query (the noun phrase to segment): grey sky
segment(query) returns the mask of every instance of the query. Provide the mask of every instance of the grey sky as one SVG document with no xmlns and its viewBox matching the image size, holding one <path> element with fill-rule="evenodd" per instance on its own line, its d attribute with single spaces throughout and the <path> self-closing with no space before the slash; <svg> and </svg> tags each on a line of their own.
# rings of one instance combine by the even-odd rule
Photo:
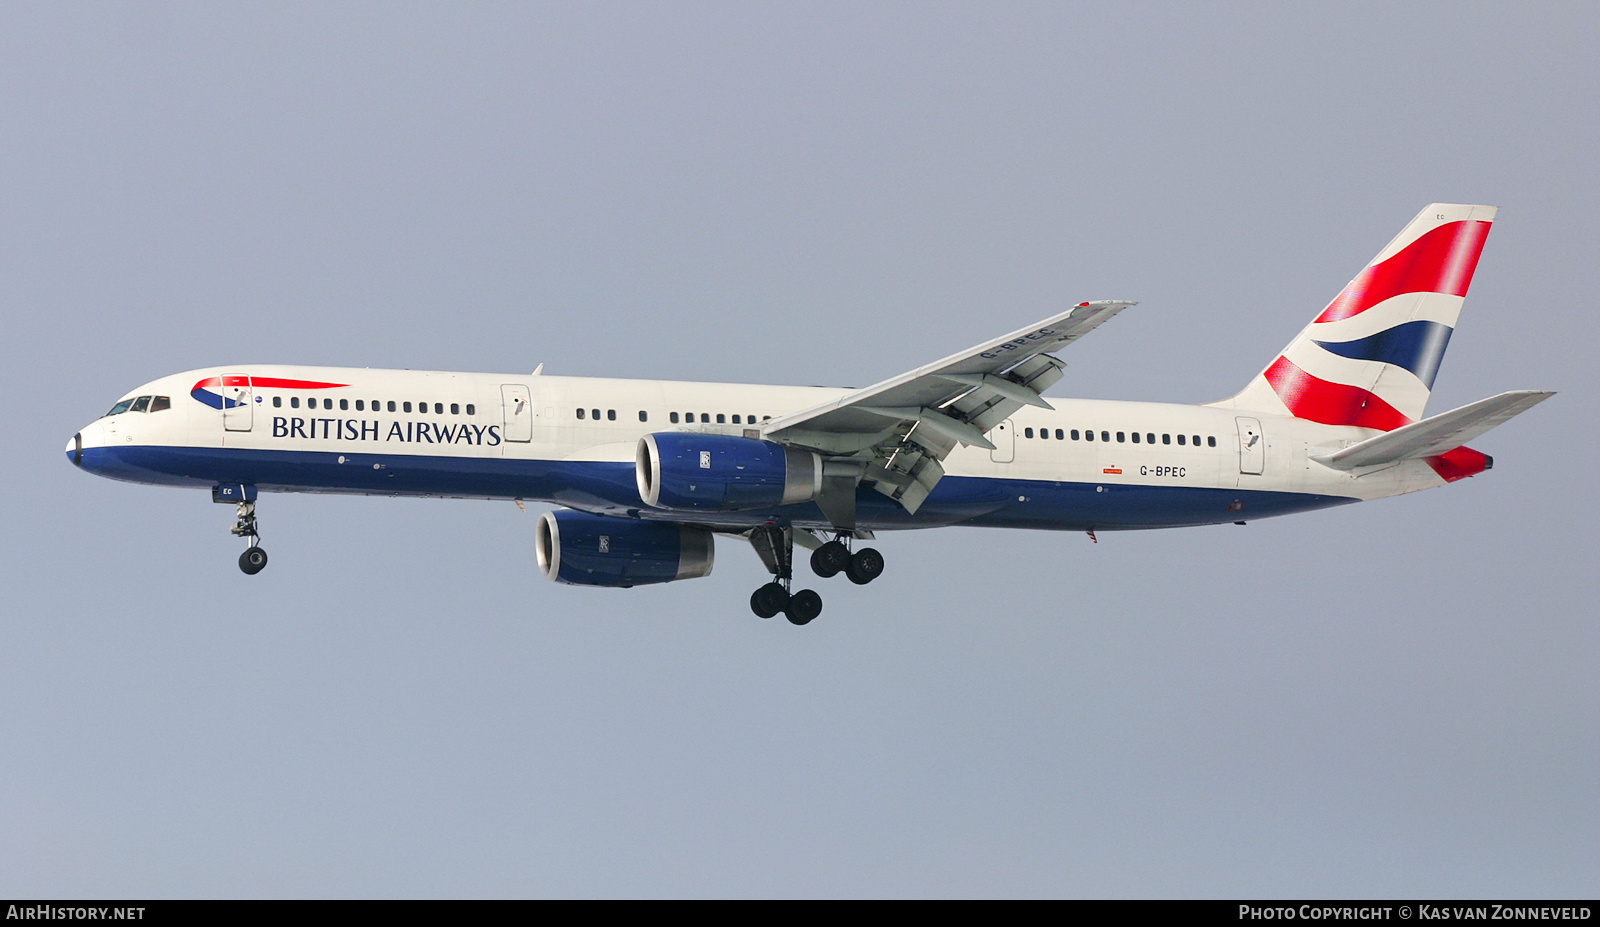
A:
<svg viewBox="0 0 1600 927">
<path fill-rule="evenodd" d="M 1596 682 L 1594 265 L 1600 14 L 1594 4 L 915 4 L 10 4 L 0 7 L 0 253 L 9 490 L 0 494 L 0 894 L 37 896 L 904 895 L 1595 896 L 1600 887 L 1600 682 Z M 537 505 L 269 495 L 260 512 L 270 569 L 242 577 L 228 511 L 203 494 L 111 483 L 73 471 L 59 450 L 75 430 L 141 381 L 205 364 L 264 362 L 358 365 L 862 385 L 1091 298 L 1141 301 L 1073 348 L 1059 395 L 1208 402 L 1238 389 L 1421 207 L 1436 200 L 1502 207 L 1429 409 L 1440 411 L 1510 388 L 1556 388 L 1562 395 L 1476 442 L 1496 469 L 1444 490 L 1241 527 L 1101 536 L 955 529 L 882 537 L 888 571 L 870 588 L 825 584 L 825 614 L 805 630 L 751 617 L 744 600 L 763 575 L 754 554 L 725 542 L 710 579 L 629 591 L 561 588 L 538 577 L 531 548 Z"/>
</svg>

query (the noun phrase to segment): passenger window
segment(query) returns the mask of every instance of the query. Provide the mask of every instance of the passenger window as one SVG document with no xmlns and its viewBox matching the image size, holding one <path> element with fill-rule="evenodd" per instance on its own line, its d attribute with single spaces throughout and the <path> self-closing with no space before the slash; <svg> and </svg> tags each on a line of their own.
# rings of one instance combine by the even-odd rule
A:
<svg viewBox="0 0 1600 927">
<path fill-rule="evenodd" d="M 137 412 L 146 412 L 148 408 L 150 396 L 142 396 L 136 398 L 128 411 Z"/>
<path fill-rule="evenodd" d="M 750 424 L 756 424 L 756 416 L 747 413 L 746 417 L 746 421 Z"/>
<path fill-rule="evenodd" d="M 1147 433 L 1147 443 L 1151 444 L 1155 444 L 1155 435 L 1152 433 Z"/>
<path fill-rule="evenodd" d="M 607 410 L 607 420 L 612 421 L 616 421 L 616 414 L 615 410 Z"/>
<path fill-rule="evenodd" d="M 1043 439 L 1048 439 L 1050 435 L 1049 429 L 1040 428 L 1040 437 Z"/>
<path fill-rule="evenodd" d="M 475 404 L 466 404 L 466 414 L 470 416 L 475 415 Z"/>
<path fill-rule="evenodd" d="M 458 403 L 451 403 L 450 405 L 451 415 L 460 415 L 460 407 Z"/>
<path fill-rule="evenodd" d="M 444 408 L 442 403 L 434 403 L 434 410 L 436 414 L 442 415 L 444 412 Z"/>
<path fill-rule="evenodd" d="M 330 397 L 323 399 L 323 408 L 328 410 L 332 410 L 333 406 L 333 402 Z"/>
<path fill-rule="evenodd" d="M 170 398 L 165 396 L 156 396 L 152 398 L 149 410 L 151 413 L 170 409 Z"/>
<path fill-rule="evenodd" d="M 365 407 L 364 400 L 359 400 L 359 399 L 355 401 L 355 405 L 356 411 L 364 411 Z"/>
<path fill-rule="evenodd" d="M 648 416 L 646 411 L 641 410 L 638 414 L 639 421 L 644 422 L 648 421 Z"/>
<path fill-rule="evenodd" d="M 1171 445 L 1171 434 L 1162 434 L 1162 441 L 1163 445 Z"/>
<path fill-rule="evenodd" d="M 586 410 L 580 407 L 576 409 L 576 417 L 580 420 L 584 420 L 586 417 Z"/>
<path fill-rule="evenodd" d="M 300 408 L 300 400 L 298 396 L 291 396 L 290 399 L 290 404 L 291 408 Z"/>
<path fill-rule="evenodd" d="M 273 396 L 272 403 L 275 408 L 282 408 L 282 396 Z"/>
<path fill-rule="evenodd" d="M 1201 444 L 1201 437 L 1195 434 L 1192 438 L 1192 442 L 1194 446 L 1199 447 Z M 1213 447 L 1214 445 L 1214 438 L 1213 440 Z"/>
<path fill-rule="evenodd" d="M 679 413 L 675 412 L 669 412 L 669 422 L 676 425 L 679 421 Z"/>
<path fill-rule="evenodd" d="M 706 413 L 700 413 L 700 421 L 703 423 L 710 423 L 710 414 Z"/>
<path fill-rule="evenodd" d="M 1125 443 L 1125 433 L 1121 432 L 1117 432 L 1117 443 Z"/>
<path fill-rule="evenodd" d="M 1208 446 L 1212 447 L 1216 447 L 1216 439 L 1213 435 L 1207 438 Z"/>
<path fill-rule="evenodd" d="M 1059 441 L 1064 439 L 1064 433 L 1063 429 L 1055 429 L 1055 439 Z"/>
<path fill-rule="evenodd" d="M 1030 439 L 1034 437 L 1034 430 L 1030 427 L 1024 429 L 1024 433 L 1025 437 Z"/>
<path fill-rule="evenodd" d="M 346 399 L 339 399 L 339 407 L 341 411 L 347 411 L 349 408 L 349 401 Z"/>
<path fill-rule="evenodd" d="M 765 415 L 762 420 L 765 422 L 766 421 L 770 421 L 772 417 L 771 415 Z"/>
<path fill-rule="evenodd" d="M 1136 433 L 1132 433 L 1132 443 L 1140 443 L 1140 433 L 1134 432 Z M 1119 441 L 1120 439 L 1120 432 L 1119 434 Z"/>
<path fill-rule="evenodd" d="M 1100 440 L 1103 442 L 1110 442 L 1110 433 L 1104 430 L 1100 432 Z"/>
<path fill-rule="evenodd" d="M 392 412 L 396 412 L 396 402 L 391 400 L 387 402 L 387 411 Z"/>
<path fill-rule="evenodd" d="M 741 424 L 741 414 L 733 414 L 732 419 L 732 424 Z"/>
<path fill-rule="evenodd" d="M 412 411 L 412 403 L 408 401 L 402 402 L 402 408 L 404 412 L 409 413 Z"/>
<path fill-rule="evenodd" d="M 1095 440 L 1095 434 L 1092 430 L 1090 431 L 1085 431 L 1084 435 L 1086 440 L 1091 442 Z"/>
<path fill-rule="evenodd" d="M 1180 446 L 1184 446 L 1186 443 L 1186 436 L 1180 433 L 1177 437 L 1177 442 Z"/>
<path fill-rule="evenodd" d="M 716 416 L 716 422 L 719 424 L 726 424 L 726 416 L 722 413 L 717 413 Z"/>
</svg>

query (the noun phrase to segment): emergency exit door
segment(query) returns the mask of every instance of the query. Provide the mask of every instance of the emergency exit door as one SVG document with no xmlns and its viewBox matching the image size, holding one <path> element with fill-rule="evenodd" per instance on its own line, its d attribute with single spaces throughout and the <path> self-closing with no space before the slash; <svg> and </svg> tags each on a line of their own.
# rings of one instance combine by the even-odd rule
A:
<svg viewBox="0 0 1600 927">
<path fill-rule="evenodd" d="M 225 375 L 220 378 L 223 401 L 223 418 L 225 431 L 244 432 L 250 431 L 253 426 L 254 397 L 250 377 L 242 375 Z"/>
<path fill-rule="evenodd" d="M 515 384 L 502 385 L 503 411 L 503 428 L 505 440 L 509 442 L 527 442 L 531 441 L 533 419 L 530 392 L 527 386 Z"/>
<path fill-rule="evenodd" d="M 1265 455 L 1265 444 L 1260 422 L 1254 418 L 1238 416 L 1237 421 L 1241 474 L 1258 475 L 1263 474 Z"/>
</svg>

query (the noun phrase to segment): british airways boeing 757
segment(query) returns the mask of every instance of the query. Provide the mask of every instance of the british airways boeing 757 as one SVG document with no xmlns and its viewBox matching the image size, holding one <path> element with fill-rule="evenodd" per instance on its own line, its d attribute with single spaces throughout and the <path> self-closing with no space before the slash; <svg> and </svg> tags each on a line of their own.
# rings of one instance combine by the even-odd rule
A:
<svg viewBox="0 0 1600 927">
<path fill-rule="evenodd" d="M 534 547 L 539 570 L 556 582 L 617 588 L 709 575 L 716 534 L 750 544 L 774 579 L 751 594 L 752 611 L 805 625 L 823 608 L 816 591 L 792 589 L 794 546 L 809 550 L 814 573 L 868 584 L 882 574 L 885 559 L 868 542 L 880 531 L 954 525 L 1094 531 L 1236 523 L 1441 486 L 1490 469 L 1491 458 L 1463 444 L 1552 395 L 1542 391 L 1509 391 L 1429 418 L 1423 412 L 1496 211 L 1488 206 L 1434 204 L 1414 218 L 1277 357 L 1230 399 L 1199 405 L 1043 398 L 1064 374 L 1057 353 L 1133 303 L 1085 302 L 1017 331 L 863 389 L 235 364 L 161 377 L 130 392 L 68 442 L 67 457 L 86 472 L 133 482 L 211 489 L 213 500 L 237 505 L 233 533 L 248 540 L 239 567 L 253 575 L 268 562 L 257 528 L 258 492 L 309 492 L 527 500 L 559 506 L 539 518 Z"/>
</svg>

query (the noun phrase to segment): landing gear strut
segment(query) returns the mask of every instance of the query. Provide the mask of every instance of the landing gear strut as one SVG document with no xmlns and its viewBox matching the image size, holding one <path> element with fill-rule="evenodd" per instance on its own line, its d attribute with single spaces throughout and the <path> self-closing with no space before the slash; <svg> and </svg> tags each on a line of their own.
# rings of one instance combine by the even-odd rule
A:
<svg viewBox="0 0 1600 927">
<path fill-rule="evenodd" d="M 793 556 L 793 528 L 770 525 L 753 529 L 751 541 L 762 560 L 774 577 L 773 581 L 757 589 L 750 598 L 751 610 L 760 618 L 770 618 L 782 611 L 794 625 L 804 625 L 815 619 L 822 611 L 821 596 L 809 589 L 791 592 Z"/>
<path fill-rule="evenodd" d="M 255 512 L 256 502 L 244 501 L 237 504 L 236 522 L 230 532 L 235 535 L 248 538 L 249 545 L 239 558 L 239 567 L 246 575 L 253 575 L 259 572 L 266 566 L 268 559 L 265 550 L 261 547 Z"/>
</svg>

